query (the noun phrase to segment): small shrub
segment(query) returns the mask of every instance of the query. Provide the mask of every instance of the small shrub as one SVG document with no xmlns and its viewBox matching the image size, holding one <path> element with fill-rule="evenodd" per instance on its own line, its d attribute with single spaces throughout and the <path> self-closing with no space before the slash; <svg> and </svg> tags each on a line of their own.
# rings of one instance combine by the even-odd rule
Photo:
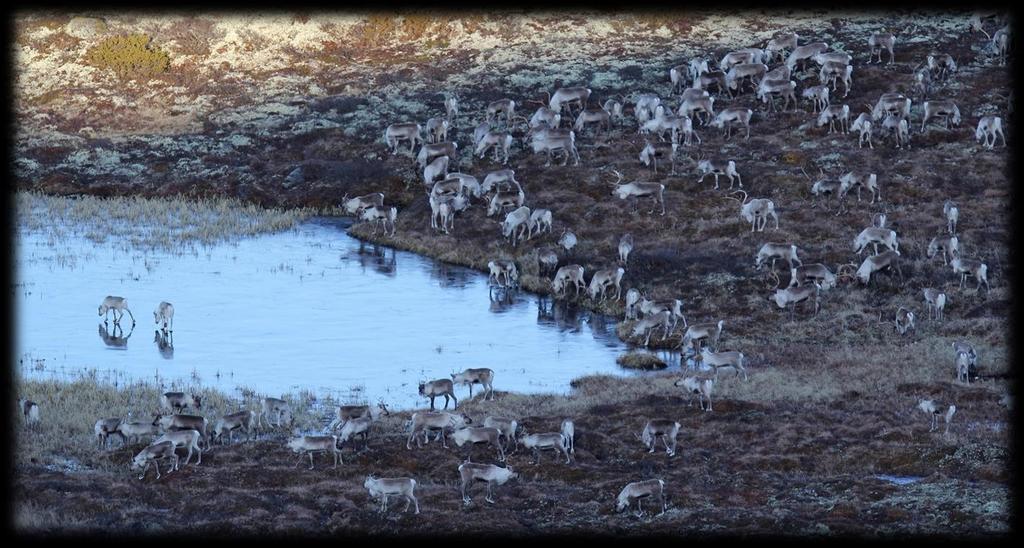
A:
<svg viewBox="0 0 1024 548">
<path fill-rule="evenodd" d="M 89 49 L 86 54 L 86 62 L 94 67 L 114 71 L 121 79 L 130 79 L 150 77 L 165 72 L 169 65 L 169 57 L 167 53 L 150 45 L 150 36 L 143 34 L 134 34 L 113 37 L 106 39 Z"/>
</svg>

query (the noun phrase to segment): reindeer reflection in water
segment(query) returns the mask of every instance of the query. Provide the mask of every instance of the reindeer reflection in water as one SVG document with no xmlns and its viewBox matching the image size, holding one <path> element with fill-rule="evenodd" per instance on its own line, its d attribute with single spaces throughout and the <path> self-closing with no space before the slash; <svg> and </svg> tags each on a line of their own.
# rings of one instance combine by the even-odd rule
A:
<svg viewBox="0 0 1024 548">
<path fill-rule="evenodd" d="M 582 317 L 577 306 L 567 302 L 553 299 L 549 296 L 540 296 L 537 301 L 538 305 L 538 316 L 537 321 L 538 325 L 548 325 L 557 327 L 560 331 L 579 332 L 582 327 Z"/>
<path fill-rule="evenodd" d="M 158 329 L 159 330 L 155 330 L 154 341 L 157 345 L 160 355 L 165 359 L 173 359 L 174 354 L 173 339 L 173 332 L 168 333 Z"/>
<path fill-rule="evenodd" d="M 442 262 L 434 262 L 431 266 L 430 274 L 431 278 L 437 280 L 440 287 L 445 288 L 453 287 L 456 288 L 463 288 L 468 287 L 475 278 L 476 273 L 463 267 L 454 267 Z"/>
<path fill-rule="evenodd" d="M 390 259 L 387 252 L 388 248 L 379 246 L 373 243 L 369 248 L 364 241 L 360 241 L 360 246 L 358 252 L 358 258 L 360 265 L 364 271 L 369 264 L 379 273 L 393 277 L 396 272 L 396 253 L 394 249 L 391 249 Z"/>
<path fill-rule="evenodd" d="M 111 326 L 106 323 L 98 323 L 98 329 L 99 335 L 107 347 L 114 349 L 126 349 L 128 340 L 132 333 L 134 325 L 129 330 L 128 334 L 125 335 L 122 328 L 119 323 L 115 323 Z"/>
</svg>

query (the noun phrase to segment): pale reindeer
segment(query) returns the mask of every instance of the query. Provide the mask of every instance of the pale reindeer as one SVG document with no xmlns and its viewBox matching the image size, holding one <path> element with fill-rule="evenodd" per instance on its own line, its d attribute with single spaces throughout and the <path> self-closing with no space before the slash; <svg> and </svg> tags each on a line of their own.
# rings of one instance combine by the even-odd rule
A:
<svg viewBox="0 0 1024 548">
<path fill-rule="evenodd" d="M 615 290 L 614 300 L 619 300 L 621 296 L 621 288 L 620 283 L 624 272 L 623 268 L 619 267 L 615 269 L 606 269 L 597 271 L 592 278 L 590 285 L 588 289 L 588 294 L 592 300 L 598 300 L 598 293 L 602 302 L 605 298 L 605 294 L 608 289 L 613 286 Z"/>
<path fill-rule="evenodd" d="M 829 97 L 829 88 L 825 85 L 818 85 L 806 88 L 802 93 L 802 97 L 810 99 L 812 106 L 812 112 L 817 112 L 824 109 L 829 106 L 830 102 Z"/>
<path fill-rule="evenodd" d="M 797 48 L 799 37 L 797 33 L 780 31 L 775 33 L 771 39 L 765 44 L 764 50 L 767 62 L 773 61 L 777 56 L 779 60 L 785 60 L 785 55 L 787 50 L 793 50 Z"/>
<path fill-rule="evenodd" d="M 945 412 L 941 411 L 943 406 L 929 399 L 921 399 L 918 404 L 917 408 L 930 416 L 930 426 L 929 433 L 937 429 L 937 420 L 940 415 L 944 417 L 945 425 L 944 433 L 948 433 L 948 429 L 952 418 L 956 411 L 956 405 L 950 405 Z"/>
<path fill-rule="evenodd" d="M 927 68 L 931 74 L 941 80 L 945 80 L 952 74 L 957 72 L 957 66 L 955 61 L 951 55 L 947 54 L 929 54 L 926 58 Z"/>
<path fill-rule="evenodd" d="M 571 264 L 559 268 L 552 283 L 552 292 L 557 295 L 564 297 L 568 284 L 572 284 L 575 289 L 575 295 L 578 295 L 580 291 L 585 289 L 583 280 L 584 268 L 577 264 Z"/>
<path fill-rule="evenodd" d="M 808 60 L 812 59 L 814 55 L 827 51 L 829 45 L 824 42 L 815 42 L 800 46 L 795 47 L 786 59 L 785 64 L 791 71 L 795 71 L 798 65 L 805 65 Z"/>
<path fill-rule="evenodd" d="M 690 394 L 688 405 L 692 407 L 692 400 L 694 395 L 698 396 L 701 410 L 708 412 L 712 411 L 711 394 L 714 382 L 714 380 L 709 378 L 701 378 L 692 376 L 676 380 L 673 384 L 677 387 L 683 387 L 686 392 Z M 706 397 L 708 401 L 706 410 L 703 401 Z"/>
<path fill-rule="evenodd" d="M 665 340 L 670 332 L 672 323 L 672 313 L 666 309 L 647 316 L 638 321 L 634 326 L 631 333 L 633 337 L 645 337 L 643 346 L 649 346 L 651 336 L 658 327 L 664 328 L 661 340 Z"/>
<path fill-rule="evenodd" d="M 417 448 L 422 447 L 418 433 L 423 432 L 423 443 L 429 442 L 428 432 L 432 430 L 438 430 L 444 448 L 448 447 L 446 443 L 446 433 L 463 427 L 468 424 L 472 424 L 472 420 L 464 414 L 457 415 L 445 412 L 423 411 L 416 411 L 410 419 L 410 435 L 407 441 L 407 449 L 411 450 L 411 443 L 414 438 L 417 442 Z"/>
<path fill-rule="evenodd" d="M 742 93 L 744 81 L 749 80 L 755 90 L 768 71 L 768 67 L 762 63 L 757 62 L 737 64 L 731 67 L 726 74 L 726 84 L 730 91 L 735 91 L 737 94 Z"/>
<path fill-rule="evenodd" d="M 348 199 L 346 193 L 341 202 L 341 206 L 346 213 L 360 215 L 363 210 L 375 206 L 379 208 L 383 208 L 384 193 L 377 192 Z"/>
<path fill-rule="evenodd" d="M 155 465 L 156 469 L 156 480 L 161 478 L 158 460 L 163 459 L 170 459 L 173 463 L 171 467 L 172 471 L 178 469 L 178 458 L 175 451 L 175 446 L 173 442 L 169 441 L 165 441 L 160 443 L 155 443 L 146 447 L 135 456 L 130 465 L 132 473 L 141 469 L 141 473 L 138 478 L 140 480 L 144 479 L 151 463 Z"/>
<path fill-rule="evenodd" d="M 417 483 L 415 479 L 409 478 L 376 478 L 372 475 L 368 475 L 364 482 L 364 486 L 368 491 L 371 498 L 377 498 L 381 500 L 381 506 L 380 513 L 385 513 L 387 509 L 388 498 L 391 496 L 400 496 L 406 499 L 407 503 L 404 512 L 408 511 L 410 504 L 415 504 L 415 514 L 419 514 L 420 510 L 414 492 Z"/>
<path fill-rule="evenodd" d="M 426 125 L 426 130 L 428 138 L 428 142 L 433 143 L 448 141 L 447 134 L 449 126 L 449 121 L 446 119 L 438 117 L 434 117 L 427 120 Z"/>
<path fill-rule="evenodd" d="M 261 403 L 261 411 L 257 418 L 257 424 L 259 428 L 262 428 L 263 421 L 266 420 L 268 426 L 274 425 L 280 427 L 285 416 L 291 417 L 291 408 L 289 403 L 285 400 L 279 398 L 269 397 L 264 397 Z M 271 416 L 275 417 L 277 421 L 271 422 Z"/>
<path fill-rule="evenodd" d="M 567 229 L 564 229 L 562 234 L 558 240 L 557 245 L 565 249 L 568 253 L 572 253 L 572 251 L 578 242 L 577 236 L 571 231 Z"/>
<path fill-rule="evenodd" d="M 493 149 L 493 158 L 495 162 L 499 162 L 499 152 L 505 156 L 501 161 L 502 165 L 507 165 L 509 154 L 513 141 L 512 135 L 506 131 L 490 131 L 478 141 L 474 152 L 480 158 L 484 157 L 488 149 Z"/>
<path fill-rule="evenodd" d="M 457 96 L 453 94 L 448 94 L 444 100 L 444 106 L 445 108 L 447 121 L 451 124 L 455 122 L 455 118 L 459 115 L 459 101 Z"/>
<path fill-rule="evenodd" d="M 1002 139 L 1003 143 L 1003 147 L 1006 147 L 1005 135 L 1003 134 L 1002 123 L 1002 118 L 998 116 L 984 116 L 979 120 L 975 135 L 977 141 L 984 141 L 983 146 L 989 149 L 995 148 L 997 134 Z M 988 141 L 991 137 L 991 143 Z"/>
<path fill-rule="evenodd" d="M 905 335 L 909 329 L 913 329 L 916 333 L 915 316 L 913 312 L 901 306 L 897 311 L 894 323 L 894 330 L 898 332 L 901 335 Z"/>
<path fill-rule="evenodd" d="M 959 253 L 959 241 L 957 236 L 955 234 L 945 237 L 936 236 L 932 238 L 927 249 L 927 256 L 930 260 L 941 251 L 944 265 L 948 264 L 947 257 L 951 257 L 954 253 Z"/>
<path fill-rule="evenodd" d="M 516 431 L 518 427 L 518 423 L 516 420 L 490 416 L 484 419 L 483 425 L 487 427 L 496 428 L 499 432 L 505 444 L 505 450 L 508 451 L 509 445 L 513 445 L 515 451 L 518 447 L 518 441 L 516 435 Z"/>
<path fill-rule="evenodd" d="M 453 409 L 458 409 L 458 404 L 457 399 L 454 393 L 453 382 L 451 379 L 440 379 L 436 380 L 420 382 L 418 386 L 418 392 L 421 397 L 426 397 L 430 399 L 432 412 L 435 409 L 434 404 L 434 399 L 439 396 L 445 396 L 445 410 L 448 407 L 449 399 L 454 400 L 454 405 Z"/>
<path fill-rule="evenodd" d="M 490 464 L 478 464 L 469 462 L 465 462 L 459 465 L 458 469 L 461 481 L 461 491 L 464 504 L 468 506 L 471 502 L 471 498 L 466 494 L 467 485 L 476 481 L 482 481 L 486 483 L 486 493 L 485 500 L 489 503 L 495 503 L 492 497 L 493 484 L 503 485 L 512 479 L 518 478 L 518 474 L 513 471 L 511 467 L 504 468 Z"/>
<path fill-rule="evenodd" d="M 156 444 L 168 441 L 174 444 L 175 449 L 182 447 L 187 449 L 188 453 L 185 461 L 183 467 L 188 465 L 194 450 L 198 456 L 197 465 L 201 464 L 202 450 L 199 445 L 199 441 L 203 434 L 196 430 L 192 429 L 167 431 L 152 443 Z M 209 449 L 209 442 L 207 442 L 207 449 Z"/>
<path fill-rule="evenodd" d="M 676 421 L 669 419 L 649 419 L 645 425 L 641 435 L 634 434 L 635 437 L 643 442 L 644 446 L 649 449 L 648 453 L 654 453 L 656 438 L 661 438 L 666 449 L 666 452 L 669 457 L 674 456 L 677 442 L 676 439 L 681 425 Z"/>
<path fill-rule="evenodd" d="M 912 104 L 912 100 L 900 93 L 891 92 L 889 93 L 883 93 L 879 98 L 874 107 L 867 105 L 871 109 L 873 121 L 879 121 L 887 114 L 899 115 L 901 117 L 909 120 Z"/>
<path fill-rule="evenodd" d="M 106 296 L 98 307 L 98 316 L 105 316 L 105 324 L 107 321 L 107 315 L 113 310 L 114 323 L 118 324 L 126 311 L 132 320 L 133 327 L 135 323 L 133 315 L 128 307 L 126 298 L 115 296 Z"/>
<path fill-rule="evenodd" d="M 618 246 L 619 260 L 621 264 L 625 265 L 628 261 L 628 257 L 634 247 L 634 237 L 630 234 L 625 234 L 620 238 Z"/>
<path fill-rule="evenodd" d="M 160 404 L 161 408 L 174 413 L 179 413 L 188 408 L 201 409 L 201 397 L 194 394 L 187 394 L 180 392 L 168 392 L 160 396 Z"/>
<path fill-rule="evenodd" d="M 518 270 L 514 262 L 509 260 L 493 260 L 488 262 L 489 275 L 488 278 L 488 283 L 502 287 L 514 287 L 518 281 Z"/>
<path fill-rule="evenodd" d="M 878 254 L 878 244 L 880 243 L 889 249 L 899 253 L 899 247 L 896 231 L 889 229 L 872 226 L 864 229 L 854 240 L 854 250 L 858 255 L 862 254 L 864 250 L 869 243 L 873 245 L 875 254 Z"/>
<path fill-rule="evenodd" d="M 771 199 L 763 198 L 748 199 L 747 193 L 741 189 L 729 194 L 742 193 L 743 197 L 741 204 L 740 216 L 751 223 L 752 228 L 751 232 L 759 231 L 763 231 L 768 221 L 768 217 L 772 217 L 775 221 L 775 225 L 774 229 L 778 231 L 779 223 L 778 217 L 775 211 L 775 204 Z M 731 199 L 739 199 L 728 196 L 726 196 Z"/>
<path fill-rule="evenodd" d="M 162 329 L 168 332 L 168 326 L 170 326 L 169 332 L 173 332 L 173 326 L 174 308 L 172 304 L 162 300 L 154 312 L 154 318 L 155 324 L 159 325 L 162 321 Z"/>
<path fill-rule="evenodd" d="M 791 99 L 796 106 L 797 100 L 795 93 L 796 83 L 788 78 L 782 79 L 769 79 L 767 76 L 759 82 L 756 93 L 756 97 L 764 103 L 769 105 L 769 112 L 775 112 L 775 102 L 774 95 L 781 95 L 784 99 L 783 112 L 788 106 Z"/>
<path fill-rule="evenodd" d="M 531 146 L 535 155 L 546 151 L 548 158 L 545 167 L 550 166 L 552 156 L 552 152 L 559 151 L 564 153 L 565 157 L 561 165 L 566 165 L 570 156 L 574 159 L 574 166 L 578 166 L 581 158 L 575 145 L 575 133 L 570 130 L 566 136 L 551 134 L 553 133 L 541 134 L 535 134 L 531 142 Z"/>
<path fill-rule="evenodd" d="M 744 355 L 740 352 L 735 351 L 717 352 L 710 351 L 706 348 L 702 348 L 700 354 L 702 363 L 713 368 L 716 379 L 720 368 L 733 368 L 736 372 L 737 378 L 742 372 L 744 380 L 747 380 L 747 375 L 744 363 L 745 359 Z"/>
<path fill-rule="evenodd" d="M 789 287 L 801 287 L 807 282 L 818 283 L 822 289 L 830 289 L 836 287 L 837 283 L 836 276 L 824 265 L 820 263 L 814 263 L 791 268 L 791 278 Z"/>
<path fill-rule="evenodd" d="M 869 62 L 872 62 L 873 57 L 877 54 L 879 63 L 882 63 L 882 54 L 883 50 L 888 50 L 890 57 L 889 64 L 894 63 L 894 54 L 895 36 L 891 33 L 872 33 L 868 39 L 868 43 L 870 50 L 870 55 Z"/>
<path fill-rule="evenodd" d="M 524 427 L 523 434 L 519 441 L 526 449 L 531 450 L 535 458 L 533 465 L 539 464 L 542 450 L 549 450 L 560 451 L 566 456 L 566 464 L 571 464 L 571 460 L 568 448 L 568 441 L 565 436 L 558 432 L 548 433 L 528 434 Z"/>
<path fill-rule="evenodd" d="M 849 191 L 856 188 L 859 203 L 861 200 L 861 188 L 865 187 L 871 192 L 872 198 L 870 203 L 874 203 L 876 199 L 881 200 L 879 187 L 877 181 L 877 175 L 874 173 L 865 174 L 851 171 L 843 175 L 839 179 L 840 184 L 839 191 L 839 199 L 844 200 Z"/>
<path fill-rule="evenodd" d="M 453 384 L 464 384 L 469 386 L 470 398 L 472 398 L 472 390 L 473 384 L 481 384 L 485 392 L 485 400 L 494 400 L 493 388 L 492 384 L 494 375 L 494 370 L 487 368 L 469 368 L 458 374 L 451 374 Z"/>
<path fill-rule="evenodd" d="M 791 305 L 790 312 L 790 321 L 794 320 L 796 305 L 803 302 L 814 302 L 814 315 L 816 316 L 820 309 L 820 303 L 819 298 L 822 285 L 816 281 L 812 285 L 799 285 L 776 289 L 774 293 L 766 299 L 770 302 L 774 302 L 779 308 L 784 310 Z M 778 275 L 772 272 L 772 276 L 778 279 Z"/>
<path fill-rule="evenodd" d="M 745 139 L 749 139 L 750 133 L 750 123 L 753 112 L 750 108 L 741 108 L 731 107 L 723 110 L 713 119 L 710 125 L 717 128 L 725 128 L 725 137 L 727 140 L 731 138 L 731 132 L 732 124 L 738 124 L 746 128 L 746 134 Z"/>
<path fill-rule="evenodd" d="M 207 419 L 201 416 L 180 414 L 168 415 L 163 415 L 158 413 L 154 415 L 154 419 L 151 424 L 158 427 L 164 432 L 194 430 L 199 433 L 200 437 L 205 443 L 207 451 L 210 449 L 211 444 Z"/>
<path fill-rule="evenodd" d="M 335 417 L 327 427 L 328 431 L 332 431 L 339 427 L 343 427 L 345 423 L 351 420 L 359 418 L 370 418 L 374 421 L 379 420 L 381 415 L 390 416 L 390 413 L 386 405 L 382 402 L 378 402 L 375 406 L 365 405 L 346 405 L 338 406 L 335 411 Z"/>
<path fill-rule="evenodd" d="M 895 148 L 899 149 L 905 146 L 908 150 L 910 147 L 910 127 L 907 120 L 891 114 L 885 117 L 882 125 L 882 129 L 886 135 L 892 133 L 894 137 Z"/>
<path fill-rule="evenodd" d="M 531 212 L 528 223 L 528 232 L 527 239 L 532 239 L 533 236 L 542 234 L 546 232 L 551 234 L 553 218 L 552 213 L 549 209 L 536 208 Z"/>
<path fill-rule="evenodd" d="M 421 169 L 426 167 L 430 161 L 439 156 L 447 156 L 458 165 L 459 160 L 458 153 L 458 143 L 451 141 L 437 143 L 424 143 L 417 154 L 416 159 L 417 163 Z"/>
<path fill-rule="evenodd" d="M 969 275 L 975 278 L 978 283 L 976 290 L 980 290 L 981 286 L 985 284 L 986 292 L 990 290 L 987 278 L 987 264 L 978 260 L 966 259 L 962 259 L 958 253 L 952 253 L 953 260 L 949 263 L 953 270 L 954 274 L 959 274 L 961 278 L 959 287 L 961 290 Z"/>
<path fill-rule="evenodd" d="M 478 444 L 488 444 L 494 446 L 497 452 L 497 457 L 499 462 L 505 462 L 506 456 L 501 440 L 501 434 L 498 428 L 482 426 L 480 427 L 468 427 L 457 429 L 452 433 L 452 439 L 459 448 L 469 443 L 466 452 L 466 457 L 468 461 L 469 459 L 472 447 Z"/>
<path fill-rule="evenodd" d="M 501 224 L 502 236 L 510 240 L 514 248 L 522 238 L 527 236 L 531 212 L 530 208 L 523 206 L 507 214 L 505 219 Z"/>
<path fill-rule="evenodd" d="M 612 194 L 622 200 L 635 198 L 633 211 L 635 214 L 638 206 L 639 198 L 650 197 L 655 204 L 660 204 L 662 210 L 661 215 L 665 215 L 664 196 L 665 185 L 661 183 L 647 182 L 639 182 L 621 183 L 622 176 L 618 171 L 613 169 L 613 171 L 618 178 L 616 182 L 612 183 L 614 187 Z M 654 213 L 654 204 L 651 209 L 648 213 Z"/>
<path fill-rule="evenodd" d="M 961 123 L 961 116 L 958 108 L 952 100 L 930 100 L 923 103 L 924 114 L 922 119 L 921 132 L 925 132 L 925 127 L 928 121 L 933 118 L 943 118 L 945 129 L 949 130 L 951 125 L 956 126 Z"/>
<path fill-rule="evenodd" d="M 817 120 L 817 127 L 821 127 L 828 123 L 829 125 L 829 135 L 835 131 L 835 122 L 838 121 L 840 125 L 840 132 L 845 133 L 849 133 L 849 118 L 850 110 L 848 105 L 831 105 L 822 110 Z"/>
<path fill-rule="evenodd" d="M 554 250 L 550 248 L 544 248 L 537 251 L 538 273 L 542 276 L 546 276 L 554 274 L 558 263 L 558 257 Z"/>
<path fill-rule="evenodd" d="M 732 160 L 708 159 L 700 159 L 697 164 L 697 170 L 701 174 L 697 181 L 700 184 L 708 174 L 713 175 L 715 179 L 715 190 L 719 189 L 719 176 L 724 175 L 728 177 L 730 182 L 729 191 L 733 188 L 734 177 L 739 184 L 739 188 L 743 188 L 742 179 L 736 168 L 736 163 Z"/>
<path fill-rule="evenodd" d="M 388 235 L 388 226 L 391 226 L 390 235 L 394 236 L 396 227 L 395 225 L 397 217 L 397 207 L 392 207 L 383 209 L 379 209 L 375 206 L 363 210 L 360 219 L 364 221 L 374 223 L 374 236 L 378 229 L 383 227 L 383 234 Z"/>
<path fill-rule="evenodd" d="M 575 455 L 574 446 L 574 422 L 570 419 L 564 419 L 561 424 L 560 432 L 565 440 L 568 453 L 572 455 Z"/>
<path fill-rule="evenodd" d="M 622 490 L 617 497 L 616 504 L 616 510 L 621 513 L 630 505 L 633 500 L 636 500 L 638 507 L 638 514 L 642 514 L 641 500 L 645 498 L 657 496 L 661 504 L 662 514 L 666 511 L 666 504 L 664 494 L 664 481 L 660 479 L 647 480 L 629 483 Z"/>
<path fill-rule="evenodd" d="M 243 410 L 238 412 L 225 415 L 214 424 L 213 433 L 213 442 L 218 440 L 223 444 L 224 434 L 227 434 L 229 444 L 233 442 L 233 434 L 235 430 L 240 430 L 245 432 L 246 436 L 246 441 L 249 441 L 252 435 L 256 433 L 257 417 L 252 411 L 247 410 Z"/>
<path fill-rule="evenodd" d="M 548 107 L 557 112 L 561 112 L 563 106 L 570 106 L 576 103 L 582 110 L 586 105 L 592 92 L 589 88 L 579 87 L 558 88 L 554 94 L 549 94 Z"/>
<path fill-rule="evenodd" d="M 507 124 L 511 124 L 511 120 L 515 113 L 515 101 L 511 99 L 502 99 L 489 103 L 486 109 L 486 122 L 490 123 L 493 118 L 498 118 L 499 114 L 505 113 L 505 120 Z"/>
<path fill-rule="evenodd" d="M 724 327 L 724 320 L 721 320 L 716 323 L 691 324 L 684 333 L 679 346 L 684 349 L 692 343 L 710 342 L 712 347 L 717 347 Z"/>
<path fill-rule="evenodd" d="M 387 146 L 391 148 L 392 155 L 397 154 L 399 143 L 404 140 L 410 141 L 410 153 L 412 153 L 417 143 L 423 143 L 424 141 L 421 135 L 422 128 L 420 124 L 414 123 L 401 123 L 399 124 L 392 124 L 387 127 L 384 134 L 384 139 Z"/>
<path fill-rule="evenodd" d="M 798 266 L 802 264 L 801 260 L 797 257 L 797 246 L 794 244 L 764 243 L 755 256 L 755 269 L 760 270 L 768 259 L 771 259 L 771 269 L 774 270 L 775 264 L 777 259 L 782 259 L 788 262 L 790 269 L 794 268 L 794 262 Z"/>
<path fill-rule="evenodd" d="M 423 181 L 425 186 L 432 187 L 434 181 L 441 177 L 447 177 L 448 169 L 450 158 L 447 156 L 439 156 L 430 162 L 423 170 Z"/>
<path fill-rule="evenodd" d="M 959 216 L 959 209 L 954 202 L 950 200 L 946 200 L 943 205 L 943 214 L 947 222 L 947 229 L 950 234 L 955 234 Z"/>
<path fill-rule="evenodd" d="M 870 116 L 866 113 L 861 113 L 855 120 L 850 127 L 850 130 L 859 132 L 858 143 L 858 148 L 862 147 L 865 141 L 869 144 L 869 148 L 873 149 L 873 145 L 871 141 L 872 131 L 872 122 Z"/>
<path fill-rule="evenodd" d="M 929 320 L 933 317 L 937 320 L 943 320 L 943 316 L 944 308 L 947 302 L 947 295 L 942 291 L 931 288 L 925 288 L 923 291 L 924 300 L 929 313 Z"/>
</svg>

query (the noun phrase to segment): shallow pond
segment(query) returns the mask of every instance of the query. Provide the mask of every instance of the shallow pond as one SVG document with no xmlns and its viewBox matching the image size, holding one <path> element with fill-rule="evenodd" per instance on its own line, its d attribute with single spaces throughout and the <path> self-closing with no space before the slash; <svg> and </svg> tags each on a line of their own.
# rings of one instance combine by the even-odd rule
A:
<svg viewBox="0 0 1024 548">
<path fill-rule="evenodd" d="M 571 379 L 596 372 L 623 375 L 644 374 L 622 369 L 613 360 L 628 347 L 614 336 L 615 319 L 572 309 L 536 295 L 520 292 L 504 303 L 490 300 L 486 275 L 405 252 L 365 244 L 345 234 L 346 220 L 317 218 L 284 232 L 248 238 L 188 253 L 127 251 L 113 243 L 98 244 L 83 237 L 67 237 L 56 244 L 41 234 L 18 231 L 14 295 L 16 306 L 16 362 L 24 375 L 39 378 L 72 377 L 83 369 L 96 369 L 101 377 L 120 382 L 133 378 L 211 387 L 230 391 L 243 388 L 274 396 L 303 389 L 353 402 L 383 400 L 398 408 L 416 408 L 428 403 L 417 395 L 418 381 L 441 378 L 470 367 L 489 367 L 495 371 L 495 389 L 527 393 L 567 393 Z M 118 326 L 103 323 L 96 310 L 105 295 L 125 296 L 137 323 L 126 314 Z M 172 335 L 164 340 L 154 328 L 153 311 L 162 299 L 171 302 L 176 310 Z M 660 352 L 674 370 L 679 368 L 678 355 Z M 456 387 L 457 398 L 468 396 L 468 387 Z"/>
</svg>

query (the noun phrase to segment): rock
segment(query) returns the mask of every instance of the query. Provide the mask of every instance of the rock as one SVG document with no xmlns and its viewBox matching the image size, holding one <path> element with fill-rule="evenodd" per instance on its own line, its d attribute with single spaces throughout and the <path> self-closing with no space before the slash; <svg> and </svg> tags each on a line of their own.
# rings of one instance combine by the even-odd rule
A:
<svg viewBox="0 0 1024 548">
<path fill-rule="evenodd" d="M 65 26 L 64 31 L 71 36 L 81 39 L 89 39 L 94 37 L 107 31 L 107 25 L 103 19 L 92 17 L 73 17 Z"/>
<path fill-rule="evenodd" d="M 304 182 L 304 178 L 301 166 L 296 168 L 289 173 L 285 179 L 283 184 L 285 188 L 291 188 L 295 186 Z"/>
</svg>

